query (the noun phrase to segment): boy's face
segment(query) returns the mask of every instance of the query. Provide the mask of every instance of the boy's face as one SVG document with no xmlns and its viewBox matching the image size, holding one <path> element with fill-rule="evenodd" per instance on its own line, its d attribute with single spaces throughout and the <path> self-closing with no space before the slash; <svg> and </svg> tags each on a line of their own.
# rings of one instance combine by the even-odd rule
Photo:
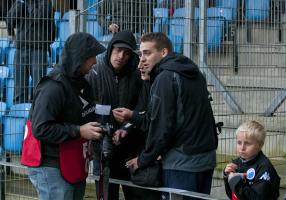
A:
<svg viewBox="0 0 286 200">
<path fill-rule="evenodd" d="M 251 138 L 247 138 L 243 132 L 239 132 L 237 135 L 237 144 L 236 146 L 238 155 L 243 159 L 247 161 L 250 160 L 256 156 L 261 149 L 260 145 L 258 143 L 255 139 Z"/>
</svg>

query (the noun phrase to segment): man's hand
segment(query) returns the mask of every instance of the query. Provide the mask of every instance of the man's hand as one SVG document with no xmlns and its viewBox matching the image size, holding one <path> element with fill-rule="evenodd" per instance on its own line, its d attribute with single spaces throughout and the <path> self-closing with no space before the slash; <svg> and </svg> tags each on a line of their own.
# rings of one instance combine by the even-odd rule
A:
<svg viewBox="0 0 286 200">
<path fill-rule="evenodd" d="M 119 30 L 119 26 L 117 24 L 113 23 L 111 24 L 110 24 L 108 28 L 110 32 L 114 33 L 113 34 L 118 32 Z"/>
<path fill-rule="evenodd" d="M 126 137 L 128 133 L 127 132 L 126 130 L 120 129 L 118 131 L 117 129 L 113 135 L 113 138 L 112 139 L 114 144 L 117 145 L 121 144 L 121 139 Z"/>
<path fill-rule="evenodd" d="M 138 157 L 137 157 L 135 158 L 134 158 L 126 162 L 126 167 L 129 168 L 130 172 L 135 172 L 135 170 L 139 168 L 138 165 Z"/>
<path fill-rule="evenodd" d="M 80 127 L 80 134 L 82 138 L 89 140 L 98 140 L 102 138 L 103 129 L 99 127 L 98 128 L 99 124 L 100 123 L 94 122 L 90 122 L 85 124 L 81 126 Z"/>
<path fill-rule="evenodd" d="M 122 123 L 125 122 L 129 121 L 133 114 L 133 111 L 126 108 L 117 108 L 112 110 L 113 114 L 113 115 L 117 121 Z"/>
</svg>

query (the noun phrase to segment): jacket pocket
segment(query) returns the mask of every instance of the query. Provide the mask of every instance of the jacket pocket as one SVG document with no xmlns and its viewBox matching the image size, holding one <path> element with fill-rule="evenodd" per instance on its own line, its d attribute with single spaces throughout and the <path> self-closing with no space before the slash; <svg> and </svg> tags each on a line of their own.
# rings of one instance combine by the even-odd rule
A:
<svg viewBox="0 0 286 200">
<path fill-rule="evenodd" d="M 153 120 L 156 118 L 159 112 L 159 109 L 161 105 L 161 98 L 155 95 L 153 95 L 151 100 L 152 104 L 151 115 L 150 119 Z"/>
</svg>

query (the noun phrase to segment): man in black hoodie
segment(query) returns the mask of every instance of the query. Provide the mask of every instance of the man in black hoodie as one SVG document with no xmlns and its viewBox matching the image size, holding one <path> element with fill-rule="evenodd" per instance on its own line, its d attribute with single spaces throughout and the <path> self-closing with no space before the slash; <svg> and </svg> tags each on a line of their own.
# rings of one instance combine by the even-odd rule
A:
<svg viewBox="0 0 286 200">
<path fill-rule="evenodd" d="M 105 53 L 94 67 L 87 77 L 88 80 L 91 84 L 98 104 L 106 105 L 111 107 L 111 110 L 118 107 L 125 107 L 133 110 L 137 103 L 139 94 L 142 84 L 140 77 L 140 74 L 137 68 L 139 60 L 138 56 L 134 51 L 136 48 L 136 41 L 132 32 L 128 31 L 122 31 L 115 34 L 109 44 Z M 131 133 L 121 141 L 121 143 L 113 146 L 112 156 L 110 162 L 110 177 L 115 179 L 130 180 L 130 175 L 129 171 L 125 166 L 126 160 L 137 156 L 138 152 L 144 145 L 145 140 L 143 134 L 136 132 L 136 134 Z M 122 186 L 124 194 L 126 200 L 151 199 L 149 197 L 145 198 L 149 191 L 142 192 L 138 189 L 125 186 Z M 110 112 L 110 115 L 104 119 L 103 123 L 107 122 L 112 124 L 117 133 L 125 133 L 121 128 L 125 125 L 124 124 L 116 121 Z M 119 200 L 119 185 L 109 184 L 108 197 L 109 200 Z M 100 160 L 100 156 L 97 156 L 94 160 L 94 174 L 99 176 Z M 94 148 L 99 150 L 95 155 L 100 155 L 100 150 L 97 143 Z M 97 191 L 100 186 L 96 181 L 96 187 Z M 103 192 L 99 190 L 96 194 L 103 193 Z M 134 132 L 138 130 L 130 130 Z"/>
<path fill-rule="evenodd" d="M 92 35 L 85 33 L 75 33 L 66 40 L 65 45 L 61 53 L 60 60 L 51 73 L 41 79 L 36 89 L 29 118 L 32 123 L 32 130 L 33 134 L 41 143 L 41 164 L 37 167 L 28 167 L 29 177 L 36 189 L 41 200 L 52 200 L 56 199 L 61 200 L 80 200 L 84 198 L 85 186 L 85 181 L 88 171 L 88 166 L 78 161 L 82 161 L 82 155 L 88 145 L 89 140 L 97 140 L 101 138 L 102 130 L 95 121 L 97 117 L 94 112 L 95 108 L 95 102 L 92 96 L 92 91 L 90 86 L 84 77 L 92 68 L 96 61 L 96 55 L 102 53 L 105 49 Z M 80 174 L 77 172 L 84 172 Z"/>
<path fill-rule="evenodd" d="M 150 79 L 152 83 L 148 113 L 150 121 L 147 139 L 145 148 L 138 157 L 128 161 L 127 166 L 133 170 L 146 167 L 153 163 L 160 155 L 162 159 L 163 175 L 163 186 L 209 194 L 211 188 L 212 176 L 216 163 L 216 150 L 215 127 L 212 110 L 208 97 L 207 85 L 204 77 L 195 63 L 185 56 L 173 54 L 171 42 L 165 34 L 161 33 L 149 33 L 142 36 L 140 47 L 141 59 L 140 57 L 141 66 L 145 72 L 150 74 Z"/>
<path fill-rule="evenodd" d="M 16 50 L 14 60 L 15 65 L 14 70 L 15 86 L 15 90 L 14 103 L 18 103 L 29 102 L 33 98 L 29 96 L 29 76 L 32 76 L 33 87 L 34 89 L 40 79 L 40 78 L 46 75 L 48 64 L 48 53 L 50 45 L 54 40 L 55 36 L 55 27 L 53 18 L 54 14 L 50 0 L 16 0 L 9 10 L 8 15 L 6 20 L 8 33 L 12 38 L 15 43 Z M 30 94 L 33 95 L 33 90 Z M 14 29 L 16 29 L 16 34 L 14 30 Z"/>
</svg>

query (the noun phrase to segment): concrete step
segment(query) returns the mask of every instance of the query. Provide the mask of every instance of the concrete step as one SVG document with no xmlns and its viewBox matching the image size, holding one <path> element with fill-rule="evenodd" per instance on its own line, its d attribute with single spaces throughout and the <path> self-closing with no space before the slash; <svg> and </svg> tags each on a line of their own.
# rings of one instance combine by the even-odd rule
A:
<svg viewBox="0 0 286 200">
<path fill-rule="evenodd" d="M 270 76 L 272 75 L 259 76 L 239 75 L 221 75 L 217 77 L 222 81 L 223 85 L 229 87 L 242 88 L 260 88 L 255 90 L 264 89 L 281 89 L 285 88 L 286 84 L 286 77 L 283 77 L 284 73 L 279 76 Z"/>
<path fill-rule="evenodd" d="M 233 98 L 236 103 L 242 110 L 244 114 L 259 115 L 263 115 L 275 97 L 279 94 L 279 90 L 259 88 L 232 87 L 232 88 L 226 86 L 226 90 L 231 97 Z M 226 116 L 234 114 L 224 99 L 222 95 L 225 94 L 221 91 L 214 91 L 210 90 L 213 97 L 213 102 L 212 102 L 214 113 L 218 115 L 224 115 Z M 286 108 L 286 104 L 282 103 L 278 109 L 276 114 L 285 112 Z"/>
<path fill-rule="evenodd" d="M 250 23 L 250 25 L 249 30 L 250 28 L 251 43 L 260 44 L 267 44 L 272 43 L 276 44 L 280 43 L 279 38 L 279 27 L 276 25 L 272 25 L 265 23 Z M 247 24 L 245 23 L 241 25 L 240 25 L 237 30 L 237 42 L 240 43 L 247 43 Z"/>
<path fill-rule="evenodd" d="M 257 45 L 239 45 L 238 48 L 238 65 L 241 66 L 249 66 L 247 65 L 254 66 L 281 66 L 279 67 L 285 66 L 285 53 L 286 55 L 285 48 L 285 44 L 283 45 L 270 45 L 272 44 L 264 45 L 259 45 L 255 44 Z"/>
</svg>

